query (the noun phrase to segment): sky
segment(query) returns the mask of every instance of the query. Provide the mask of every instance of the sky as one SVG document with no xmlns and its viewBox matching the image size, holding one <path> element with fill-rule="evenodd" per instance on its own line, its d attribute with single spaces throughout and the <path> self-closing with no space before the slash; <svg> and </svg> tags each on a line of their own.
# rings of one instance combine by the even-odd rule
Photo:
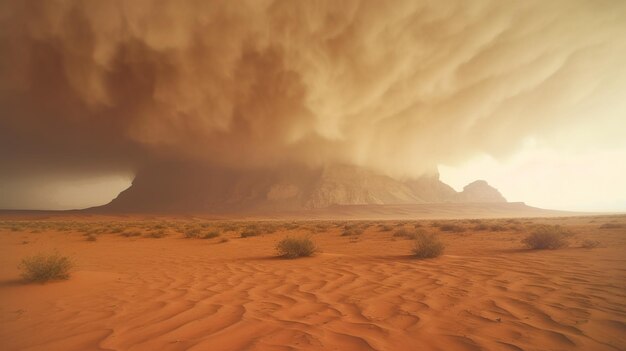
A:
<svg viewBox="0 0 626 351">
<path fill-rule="evenodd" d="M 278 0 L 224 1 L 151 1 L 0 0 L 0 157 L 0 208 L 66 209 L 104 204 L 130 185 L 135 174 L 149 165 L 173 160 L 244 169 L 299 164 L 315 167 L 336 163 L 357 165 L 400 179 L 414 178 L 440 170 L 442 179 L 458 190 L 475 179 L 484 179 L 499 189 L 507 199 L 540 207 L 589 211 L 625 211 L 626 107 L 626 2 L 619 0 L 490 1 L 285 1 Z"/>
</svg>

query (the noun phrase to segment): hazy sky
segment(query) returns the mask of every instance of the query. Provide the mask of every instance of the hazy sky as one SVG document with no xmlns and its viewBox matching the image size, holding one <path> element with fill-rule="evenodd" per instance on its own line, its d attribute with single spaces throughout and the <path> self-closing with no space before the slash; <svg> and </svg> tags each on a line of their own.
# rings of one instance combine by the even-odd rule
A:
<svg viewBox="0 0 626 351">
<path fill-rule="evenodd" d="M 0 208 L 71 208 L 95 205 L 109 200 L 130 184 L 133 174 L 147 164 L 173 159 L 249 168 L 299 162 L 313 167 L 331 163 L 357 164 L 398 178 L 418 177 L 439 167 L 443 179 L 458 189 L 476 178 L 487 179 L 509 199 L 542 207 L 587 210 L 626 210 L 626 161 L 626 0 L 489 1 L 288 1 L 270 0 L 232 1 L 138 1 L 0 0 L 0 135 Z"/>
</svg>

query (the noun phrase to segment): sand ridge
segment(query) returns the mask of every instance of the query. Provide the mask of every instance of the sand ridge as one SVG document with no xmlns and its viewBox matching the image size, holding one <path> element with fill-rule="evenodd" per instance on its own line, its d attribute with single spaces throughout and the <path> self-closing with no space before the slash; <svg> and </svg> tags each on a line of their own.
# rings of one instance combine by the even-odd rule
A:
<svg viewBox="0 0 626 351">
<path fill-rule="evenodd" d="M 624 229 L 598 230 L 599 223 L 584 217 L 576 219 L 554 219 L 532 220 L 571 225 L 575 233 L 572 247 L 554 251 L 531 251 L 520 248 L 519 240 L 524 233 L 514 231 L 492 232 L 438 233 L 447 246 L 444 256 L 431 260 L 414 260 L 408 256 L 410 241 L 399 239 L 373 225 L 356 239 L 341 236 L 338 228 L 310 234 L 322 250 L 314 257 L 295 260 L 274 259 L 273 245 L 283 236 L 305 233 L 299 228 L 243 239 L 228 233 L 229 241 L 184 239 L 176 235 L 155 239 L 101 235 L 97 242 L 87 242 L 78 233 L 0 233 L 0 243 L 8 254 L 2 258 L 0 291 L 0 338 L 6 350 L 459 350 L 620 350 L 626 348 L 626 233 Z M 72 255 L 79 265 L 71 280 L 40 285 L 25 285 L 17 280 L 16 265 L 24 255 L 54 248 Z M 602 247 L 590 250 L 576 247 L 579 241 L 589 236 L 602 241 Z"/>
</svg>

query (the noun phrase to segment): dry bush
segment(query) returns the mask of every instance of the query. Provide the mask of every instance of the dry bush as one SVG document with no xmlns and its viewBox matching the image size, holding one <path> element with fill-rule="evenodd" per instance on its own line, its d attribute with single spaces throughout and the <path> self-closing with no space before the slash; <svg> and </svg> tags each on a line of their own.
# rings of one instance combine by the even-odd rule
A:
<svg viewBox="0 0 626 351">
<path fill-rule="evenodd" d="M 86 235 L 86 240 L 89 241 L 95 241 L 97 240 L 97 236 L 93 234 L 90 234 Z"/>
<path fill-rule="evenodd" d="M 386 232 L 393 230 L 391 229 L 393 228 L 389 225 L 384 224 L 380 224 L 379 227 L 379 231 Z"/>
<path fill-rule="evenodd" d="M 587 239 L 583 241 L 581 245 L 583 248 L 587 248 L 589 249 L 598 247 L 600 244 L 600 242 L 595 240 Z"/>
<path fill-rule="evenodd" d="M 363 229 L 355 227 L 356 226 L 350 226 L 346 225 L 341 235 L 342 236 L 357 236 L 362 234 L 363 233 Z"/>
<path fill-rule="evenodd" d="M 139 236 L 142 234 L 138 231 L 126 231 L 121 234 L 121 235 L 125 237 L 134 237 Z"/>
<path fill-rule="evenodd" d="M 442 224 L 439 222 L 435 222 L 437 221 L 433 222 L 429 225 L 432 227 L 441 227 Z"/>
<path fill-rule="evenodd" d="M 491 225 L 489 229 L 492 231 L 506 231 L 507 229 L 508 228 L 504 226 L 499 224 L 493 224 L 495 225 Z"/>
<path fill-rule="evenodd" d="M 462 226 L 455 224 L 445 224 L 440 226 L 440 230 L 442 231 L 458 233 L 466 231 L 464 230 L 466 229 Z"/>
<path fill-rule="evenodd" d="M 418 233 L 415 238 L 414 245 L 412 251 L 415 257 L 422 259 L 429 258 L 434 258 L 439 256 L 443 253 L 445 246 L 434 234 L 428 235 L 422 233 Z"/>
<path fill-rule="evenodd" d="M 317 233 L 326 232 L 329 228 L 330 227 L 326 224 L 316 224 L 311 230 L 312 232 Z"/>
<path fill-rule="evenodd" d="M 301 257 L 305 257 L 313 255 L 317 249 L 315 245 L 311 239 L 307 237 L 286 237 L 276 244 L 276 248 L 278 255 L 282 257 L 291 259 Z"/>
<path fill-rule="evenodd" d="M 416 239 L 417 235 L 418 234 L 414 231 L 409 231 L 403 228 L 397 230 L 393 233 L 393 237 L 400 237 L 408 239 Z"/>
<path fill-rule="evenodd" d="M 207 232 L 202 235 L 201 236 L 202 239 L 208 239 L 215 238 L 221 235 L 222 234 L 218 231 L 216 230 L 212 230 L 208 232 Z"/>
<path fill-rule="evenodd" d="M 71 259 L 58 253 L 54 253 L 49 255 L 40 254 L 30 257 L 24 258 L 18 267 L 22 272 L 22 278 L 30 282 L 46 282 L 52 280 L 61 280 L 68 279 L 70 275 L 70 271 L 73 266 Z"/>
<path fill-rule="evenodd" d="M 616 223 L 604 223 L 598 228 L 603 229 L 615 229 L 622 228 L 622 224 Z"/>
<path fill-rule="evenodd" d="M 243 238 L 258 236 L 262 234 L 262 232 L 260 228 L 256 225 L 249 225 L 241 232 L 240 236 Z"/>
<path fill-rule="evenodd" d="M 535 231 L 522 240 L 525 245 L 531 249 L 557 249 L 565 247 L 568 245 L 566 238 L 572 234 L 559 226 L 554 226 L 544 225 L 536 228 Z"/>
<path fill-rule="evenodd" d="M 152 238 L 162 238 L 167 236 L 167 234 L 164 229 L 160 229 L 148 233 L 146 236 Z"/>
<path fill-rule="evenodd" d="M 475 231 L 484 231 L 490 228 L 485 224 L 480 223 L 480 224 L 475 225 L 472 229 Z"/>
<path fill-rule="evenodd" d="M 184 237 L 187 238 L 199 238 L 201 234 L 201 230 L 198 228 L 187 228 L 183 233 Z"/>
</svg>

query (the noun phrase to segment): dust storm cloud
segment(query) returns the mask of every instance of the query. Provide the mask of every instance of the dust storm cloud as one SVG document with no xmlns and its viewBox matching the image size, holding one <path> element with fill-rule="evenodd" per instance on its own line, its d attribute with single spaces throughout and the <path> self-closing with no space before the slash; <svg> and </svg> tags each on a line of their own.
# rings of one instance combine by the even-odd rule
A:
<svg viewBox="0 0 626 351">
<path fill-rule="evenodd" d="M 529 138 L 562 145 L 621 143 L 626 103 L 621 95 L 626 88 L 626 1 L 178 1 L 0 1 L 0 6 L 0 180 L 5 183 L 34 174 L 99 174 L 136 171 L 148 163 L 174 159 L 236 167 L 265 167 L 295 162 L 311 166 L 338 163 L 361 165 L 396 177 L 416 177 L 442 163 L 454 164 L 480 153 L 503 157 L 516 151 Z M 581 136 L 580 125 L 590 125 Z"/>
</svg>

